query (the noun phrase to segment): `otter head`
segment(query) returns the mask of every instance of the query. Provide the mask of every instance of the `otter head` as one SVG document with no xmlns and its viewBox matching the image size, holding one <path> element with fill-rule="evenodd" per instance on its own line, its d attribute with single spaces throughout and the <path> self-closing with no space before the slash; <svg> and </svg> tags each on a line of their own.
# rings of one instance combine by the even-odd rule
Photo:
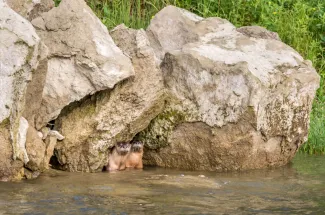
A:
<svg viewBox="0 0 325 215">
<path fill-rule="evenodd" d="M 129 153 L 131 148 L 131 144 L 127 142 L 119 142 L 117 143 L 116 144 L 116 150 L 118 154 L 123 156 Z"/>
<path fill-rule="evenodd" d="M 134 152 L 142 152 L 143 148 L 143 143 L 139 141 L 134 141 L 132 142 L 131 151 Z"/>
</svg>

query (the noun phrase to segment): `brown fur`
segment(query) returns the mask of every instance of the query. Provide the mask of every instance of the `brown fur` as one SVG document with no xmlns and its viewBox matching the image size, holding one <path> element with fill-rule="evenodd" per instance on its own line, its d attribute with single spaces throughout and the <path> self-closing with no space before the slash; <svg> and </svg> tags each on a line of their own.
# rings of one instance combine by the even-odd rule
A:
<svg viewBox="0 0 325 215">
<path fill-rule="evenodd" d="M 105 169 L 109 171 L 124 170 L 126 167 L 125 163 L 131 148 L 131 144 L 126 142 L 118 142 L 112 150 L 109 155 L 108 164 Z"/>
<path fill-rule="evenodd" d="M 143 143 L 139 142 L 133 142 L 132 144 L 130 153 L 128 155 L 125 163 L 127 168 L 129 168 L 142 169 L 143 167 L 142 156 L 143 158 Z"/>
</svg>

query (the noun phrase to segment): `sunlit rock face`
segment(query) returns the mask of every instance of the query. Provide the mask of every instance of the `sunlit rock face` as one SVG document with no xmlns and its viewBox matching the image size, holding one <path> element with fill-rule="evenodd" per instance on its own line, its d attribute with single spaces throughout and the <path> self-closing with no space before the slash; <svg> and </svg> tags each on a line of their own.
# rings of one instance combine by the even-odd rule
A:
<svg viewBox="0 0 325 215">
<path fill-rule="evenodd" d="M 125 56 L 119 48 L 115 44 L 106 28 L 95 15 L 83 0 L 63 0 L 58 7 L 54 8 L 31 21 L 36 29 L 38 34 L 48 49 L 47 66 L 47 73 L 45 81 L 38 82 L 44 85 L 43 91 L 37 93 L 42 93 L 41 103 L 36 117 L 35 118 L 36 128 L 39 129 L 58 116 L 63 108 L 73 102 L 78 101 L 88 95 L 91 95 L 99 91 L 113 88 L 119 82 L 134 75 L 134 70 L 129 58 Z"/>
<path fill-rule="evenodd" d="M 141 139 L 146 142 L 145 162 L 150 165 L 197 170 L 232 170 L 260 168 L 285 164 L 294 156 L 300 145 L 306 141 L 309 127 L 309 116 L 315 92 L 319 85 L 319 77 L 309 61 L 305 61 L 296 51 L 280 41 L 277 35 L 264 29 L 238 29 L 228 21 L 218 18 L 210 18 L 204 19 L 179 8 L 168 6 L 158 13 L 151 22 L 147 30 L 151 43 L 160 59 L 165 84 L 170 96 L 164 111 L 153 120 L 147 129 L 140 134 Z"/>
<path fill-rule="evenodd" d="M 7 6 L 4 1 L 0 1 L 0 77 L 0 156 L 1 160 L 0 165 L 0 180 L 5 180 L 20 179 L 23 175 L 23 165 L 29 161 L 25 146 L 28 123 L 26 119 L 22 117 L 25 106 L 25 101 L 27 85 L 32 76 L 32 71 L 37 67 L 38 62 L 40 39 L 36 33 L 34 28 L 30 23 Z"/>
<path fill-rule="evenodd" d="M 115 44 L 106 28 L 82 0 L 76 0 L 62 1 L 59 7 L 53 7 L 50 1 L 33 1 L 27 2 L 9 1 L 9 7 L 4 0 L 0 0 L 0 7 L 1 11 L 0 18 L 0 69 L 1 74 L 0 89 L 0 122 L 1 150 L 0 179 L 4 181 L 18 179 L 25 177 L 30 178 L 49 167 L 49 162 L 57 141 L 61 141 L 65 137 L 56 131 L 50 131 L 47 138 L 42 138 L 43 134 L 38 130 L 43 130 L 48 123 L 58 117 L 62 109 L 74 102 L 101 91 L 113 88 L 117 83 L 134 76 L 134 70 L 131 61 Z M 32 20 L 30 24 L 26 19 Z"/>
<path fill-rule="evenodd" d="M 41 13 L 46 12 L 52 9 L 55 5 L 53 0 L 6 0 L 7 3 L 9 7 L 19 14 L 25 18 L 30 21 L 35 18 L 39 16 Z"/>
<path fill-rule="evenodd" d="M 72 105 L 70 109 L 65 109 L 57 121 L 57 125 L 60 131 L 66 138 L 56 146 L 56 156 L 60 164 L 64 170 L 73 171 L 95 172 L 102 171 L 104 165 L 107 165 L 109 150 L 119 141 L 131 141 L 135 135 L 146 128 L 152 119 L 162 112 L 165 100 L 164 85 L 161 71 L 159 67 L 156 63 L 156 57 L 144 30 L 137 30 L 126 28 L 123 24 L 113 29 L 110 33 L 118 47 L 131 58 L 135 73 L 135 77 L 116 85 L 112 91 L 105 91 L 95 95 L 79 104 Z"/>
<path fill-rule="evenodd" d="M 53 1 L 47 0 L 22 2 L 9 0 L 11 10 L 4 0 L 0 0 L 0 159 L 0 180 L 5 181 L 26 178 L 33 178 L 50 167 L 49 162 L 58 168 L 69 171 L 98 172 L 107 164 L 110 150 L 118 142 L 141 141 L 145 143 L 144 164 L 183 169 L 220 171 L 252 169 L 284 165 L 293 157 L 301 145 L 307 140 L 311 107 L 320 78 L 309 61 L 305 61 L 297 52 L 282 42 L 277 34 L 257 26 L 236 27 L 226 20 L 218 18 L 202 18 L 180 8 L 168 6 L 155 15 L 147 29 L 134 30 L 121 24 L 109 32 L 83 0 L 63 0 L 58 7 L 53 7 Z"/>
</svg>

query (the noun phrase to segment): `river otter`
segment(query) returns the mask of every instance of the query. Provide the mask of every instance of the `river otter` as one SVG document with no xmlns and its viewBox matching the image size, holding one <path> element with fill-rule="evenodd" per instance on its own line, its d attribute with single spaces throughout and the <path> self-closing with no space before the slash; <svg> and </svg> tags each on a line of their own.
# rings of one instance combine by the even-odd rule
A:
<svg viewBox="0 0 325 215">
<path fill-rule="evenodd" d="M 106 170 L 111 171 L 119 170 L 123 170 L 126 168 L 125 163 L 131 148 L 131 144 L 127 142 L 118 142 L 112 150 L 109 155 L 108 164 L 106 167 Z"/>
<path fill-rule="evenodd" d="M 127 168 L 131 168 L 142 169 L 143 167 L 142 156 L 143 158 L 143 143 L 139 141 L 134 141 L 136 142 L 132 142 L 131 150 L 129 154 L 127 156 L 126 162 L 126 166 Z"/>
</svg>

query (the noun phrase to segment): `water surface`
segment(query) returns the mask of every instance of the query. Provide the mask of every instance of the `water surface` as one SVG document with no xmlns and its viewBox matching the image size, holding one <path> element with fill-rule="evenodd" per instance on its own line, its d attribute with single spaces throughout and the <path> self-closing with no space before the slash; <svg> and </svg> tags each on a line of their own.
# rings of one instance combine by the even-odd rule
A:
<svg viewBox="0 0 325 215">
<path fill-rule="evenodd" d="M 93 174 L 52 171 L 42 175 L 38 179 L 13 183 L 0 182 L 0 214 L 125 214 L 249 214 L 325 214 L 325 156 L 315 156 L 297 155 L 292 164 L 279 168 L 274 169 L 227 173 L 184 171 L 159 168 L 147 168 L 142 171 L 131 170 L 114 173 L 99 173 Z"/>
</svg>

